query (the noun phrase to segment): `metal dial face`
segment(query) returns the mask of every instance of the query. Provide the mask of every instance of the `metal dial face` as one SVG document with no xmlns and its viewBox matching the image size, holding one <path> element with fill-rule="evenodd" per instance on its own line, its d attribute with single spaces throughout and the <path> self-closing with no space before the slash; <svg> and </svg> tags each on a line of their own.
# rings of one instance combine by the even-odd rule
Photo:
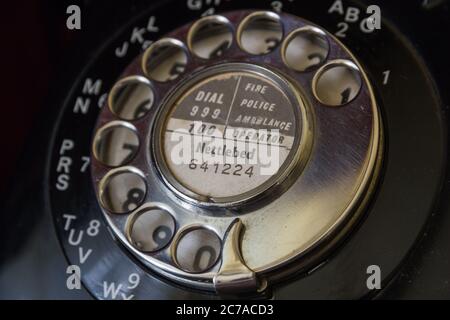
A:
<svg viewBox="0 0 450 320">
<path fill-rule="evenodd" d="M 381 131 L 378 111 L 369 82 L 355 58 L 333 37 L 320 28 L 293 16 L 265 11 L 239 11 L 203 18 L 176 30 L 154 43 L 128 67 L 111 91 L 108 101 L 100 114 L 94 139 L 92 171 L 99 201 L 109 225 L 124 245 L 154 271 L 186 285 L 223 293 L 230 291 L 257 291 L 268 282 L 281 277 L 294 265 L 297 270 L 309 266 L 335 242 L 358 216 L 376 178 L 377 161 L 380 157 Z"/>
</svg>

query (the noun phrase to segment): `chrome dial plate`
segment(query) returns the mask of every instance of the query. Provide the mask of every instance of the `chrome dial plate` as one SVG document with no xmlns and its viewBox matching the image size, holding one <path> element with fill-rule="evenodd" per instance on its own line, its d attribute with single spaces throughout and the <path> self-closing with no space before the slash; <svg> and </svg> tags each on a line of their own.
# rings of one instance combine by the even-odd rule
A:
<svg viewBox="0 0 450 320">
<path fill-rule="evenodd" d="M 379 113 L 370 84 L 361 66 L 346 48 L 330 34 L 313 24 L 291 15 L 268 12 L 237 11 L 219 16 L 205 18 L 176 30 L 154 44 L 128 67 L 113 90 L 99 117 L 93 155 L 92 170 L 95 187 L 106 218 L 115 234 L 131 251 L 151 268 L 177 281 L 199 288 L 214 289 L 214 280 L 225 271 L 222 267 L 231 265 L 225 261 L 222 248 L 237 248 L 243 266 L 257 277 L 271 280 L 294 261 L 297 269 L 309 267 L 343 234 L 359 214 L 375 179 L 382 138 Z M 285 108 L 279 115 L 292 115 L 291 149 L 275 173 L 267 178 L 245 186 L 225 184 L 220 186 L 220 179 L 209 180 L 217 189 L 201 184 L 201 178 L 183 175 L 191 169 L 173 167 L 164 159 L 170 151 L 162 132 L 172 125 L 179 107 L 198 95 L 201 87 L 212 83 L 219 78 L 235 79 L 255 77 L 255 69 L 261 80 L 280 94 L 271 94 L 271 99 L 282 101 Z M 137 135 L 139 145 L 125 141 L 130 157 L 112 157 L 114 165 L 121 158 L 120 165 L 113 167 L 100 159 L 95 148 L 99 133 L 118 121 L 126 122 L 126 127 Z M 157 251 L 145 252 L 133 236 L 134 224 L 142 214 L 147 214 L 153 210 L 164 215 L 164 219 L 148 219 L 144 221 L 163 221 L 162 226 L 152 226 L 151 230 L 158 230 L 158 234 L 149 234 Z M 207 55 L 207 49 L 198 50 L 195 32 L 201 29 L 209 25 L 220 34 L 220 45 Z M 126 110 L 118 106 L 124 83 L 144 84 L 148 90 L 128 91 L 126 102 L 137 101 Z M 138 181 L 139 185 L 108 183 L 127 173 L 127 181 Z M 217 44 L 204 32 L 200 42 Z M 230 230 L 244 230 L 241 237 L 232 237 Z M 238 238 L 240 245 L 232 247 L 227 243 Z M 245 228 L 233 228 L 237 219 Z M 215 102 L 222 95 L 227 93 L 216 91 Z M 231 30 L 232 40 L 228 40 L 227 30 Z M 179 257 L 180 245 L 183 249 L 183 258 Z M 271 100 L 262 98 L 263 105 Z M 109 206 L 108 202 L 123 202 Z M 138 241 L 145 243 L 140 234 Z M 131 135 L 118 135 L 124 139 Z M 186 257 L 194 261 L 186 262 Z"/>
</svg>

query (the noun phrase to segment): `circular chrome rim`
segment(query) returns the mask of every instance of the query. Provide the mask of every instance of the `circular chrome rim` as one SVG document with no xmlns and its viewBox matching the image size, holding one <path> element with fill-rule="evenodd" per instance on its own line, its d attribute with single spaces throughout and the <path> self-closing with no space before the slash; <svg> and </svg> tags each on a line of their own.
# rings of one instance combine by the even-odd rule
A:
<svg viewBox="0 0 450 320">
<path fill-rule="evenodd" d="M 178 227 L 170 245 L 165 249 L 155 254 L 146 254 L 131 246 L 125 234 L 128 215 L 115 215 L 104 209 L 105 216 L 115 235 L 148 267 L 178 282 L 201 289 L 214 290 L 213 280 L 222 265 L 221 258 L 210 270 L 200 274 L 188 273 L 178 268 L 173 255 L 181 231 L 194 226 L 210 229 L 225 242 L 229 227 L 238 216 L 247 228 L 241 240 L 241 252 L 246 265 L 259 276 L 269 279 L 277 279 L 286 274 L 283 270 L 303 270 L 312 266 L 348 231 L 360 215 L 375 183 L 382 152 L 382 134 L 381 121 L 372 88 L 362 67 L 351 53 L 336 38 L 319 27 L 294 16 L 269 12 L 238 11 L 221 15 L 220 21 L 228 21 L 235 31 L 233 42 L 221 58 L 202 59 L 190 53 L 189 36 L 191 27 L 199 22 L 187 25 L 173 32 L 160 41 L 178 45 L 186 49 L 188 64 L 184 73 L 175 80 L 163 83 L 149 79 L 155 94 L 154 105 L 148 114 L 141 119 L 130 121 L 139 133 L 140 152 L 127 166 L 142 173 L 147 182 L 147 191 L 143 205 L 135 210 L 131 215 L 152 203 L 164 206 L 172 213 Z M 211 206 L 210 202 L 193 200 L 173 186 L 161 164 L 158 153 L 159 139 L 155 141 L 168 107 L 166 101 L 180 93 L 183 83 L 189 83 L 209 67 L 213 70 L 221 65 L 238 63 L 268 69 L 286 79 L 298 92 L 306 108 L 302 117 L 302 133 L 303 153 L 297 151 L 296 158 L 304 163 L 290 161 L 291 170 L 285 170 L 285 176 L 274 182 L 268 192 L 257 194 L 259 202 L 249 201 L 253 197 L 225 202 L 218 206 Z M 355 66 L 359 72 L 363 83 L 361 89 L 355 98 L 339 108 L 321 105 L 314 88 L 320 73 L 336 61 L 343 64 Z M 306 72 L 291 70 L 283 57 L 290 36 L 298 30 L 311 28 L 320 30 L 326 35 L 330 47 L 326 60 L 322 65 Z M 249 54 L 241 49 L 239 32 L 248 18 L 259 14 L 278 18 L 283 27 L 283 35 L 287 35 L 271 53 L 260 55 Z M 93 158 L 92 169 L 94 184 L 97 191 L 102 190 L 101 180 L 112 172 Z M 124 78 L 135 74 L 145 77 L 145 60 L 151 47 L 144 54 L 136 59 L 124 73 Z M 312 200 L 325 196 L 314 179 L 323 179 L 322 187 L 335 193 L 334 197 L 326 197 L 321 206 L 317 201 L 313 203 L 315 211 L 324 214 L 319 220 L 305 198 L 310 194 Z M 334 167 L 329 164 L 340 135 L 344 135 L 346 140 L 342 157 Z M 97 129 L 118 118 L 105 107 L 97 123 Z M 341 180 L 331 169 L 358 171 Z M 283 225 L 288 229 L 288 234 L 279 233 L 272 244 L 269 240 Z M 307 235 L 295 237 L 292 232 L 294 226 L 298 226 Z M 335 200 L 350 188 L 352 192 L 343 199 Z M 347 159 L 353 151 L 358 159 L 353 162 Z M 352 136 L 347 125 L 358 131 L 358 135 Z M 270 258 L 263 258 L 260 254 L 268 254 Z M 157 151 L 148 152 L 152 148 Z"/>
</svg>

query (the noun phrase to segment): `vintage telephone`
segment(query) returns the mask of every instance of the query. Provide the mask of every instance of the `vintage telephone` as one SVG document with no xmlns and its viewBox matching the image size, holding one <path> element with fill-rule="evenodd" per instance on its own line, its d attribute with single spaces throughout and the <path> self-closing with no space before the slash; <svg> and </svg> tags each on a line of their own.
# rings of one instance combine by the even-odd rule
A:
<svg viewBox="0 0 450 320">
<path fill-rule="evenodd" d="M 47 26 L 43 57 L 51 57 L 45 94 L 36 87 L 29 90 L 28 103 L 10 117 L 12 122 L 33 114 L 32 120 L 12 133 L 28 137 L 16 148 L 17 160 L 6 164 L 1 219 L 0 299 L 205 299 L 232 298 L 269 299 L 383 299 L 450 298 L 450 231 L 447 112 L 449 107 L 450 3 L 446 1 L 245 0 L 157 0 L 153 1 L 55 1 L 33 6 L 28 13 Z M 13 61 L 19 70 L 34 74 L 20 61 Z"/>
</svg>

